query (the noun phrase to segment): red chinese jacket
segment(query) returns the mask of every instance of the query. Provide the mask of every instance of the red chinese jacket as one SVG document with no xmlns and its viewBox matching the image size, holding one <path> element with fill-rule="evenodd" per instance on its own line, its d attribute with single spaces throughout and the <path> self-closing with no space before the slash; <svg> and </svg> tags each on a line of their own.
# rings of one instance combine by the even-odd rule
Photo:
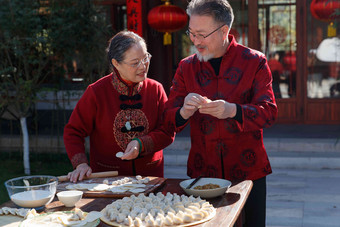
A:
<svg viewBox="0 0 340 227">
<path fill-rule="evenodd" d="M 230 44 L 222 60 L 219 73 L 217 76 L 210 63 L 199 61 L 195 53 L 181 61 L 174 77 L 166 109 L 166 119 L 169 128 L 175 128 L 176 133 L 180 131 L 187 125 L 176 127 L 176 113 L 183 105 L 184 99 L 188 93 L 197 93 L 212 100 L 221 99 L 231 103 L 239 104 L 242 109 L 242 123 L 230 118 L 226 119 L 218 119 L 209 115 L 201 114 L 197 111 L 190 119 L 191 139 L 191 148 L 187 164 L 187 174 L 191 177 L 196 177 L 200 175 L 227 179 L 233 181 L 248 179 L 253 180 L 266 176 L 272 172 L 263 142 L 263 128 L 272 125 L 277 116 L 277 108 L 272 88 L 272 76 L 264 54 L 241 45 L 240 46 L 230 34 L 229 38 Z"/>
<path fill-rule="evenodd" d="M 67 153 L 74 168 L 81 163 L 88 162 L 86 156 L 84 142 L 85 137 L 89 136 L 90 146 L 90 165 L 93 172 L 118 170 L 119 175 L 133 175 L 156 176 L 163 177 L 164 171 L 163 149 L 174 141 L 174 133 L 169 133 L 162 129 L 162 117 L 167 96 L 162 85 L 157 81 L 147 78 L 146 80 L 135 85 L 129 86 L 121 79 L 117 71 L 100 79 L 88 87 L 74 109 L 68 123 L 64 129 L 64 142 Z M 138 137 L 143 145 L 143 153 L 140 157 L 132 161 L 123 161 L 115 156 L 116 152 L 124 152 L 128 143 L 133 139 Z"/>
</svg>

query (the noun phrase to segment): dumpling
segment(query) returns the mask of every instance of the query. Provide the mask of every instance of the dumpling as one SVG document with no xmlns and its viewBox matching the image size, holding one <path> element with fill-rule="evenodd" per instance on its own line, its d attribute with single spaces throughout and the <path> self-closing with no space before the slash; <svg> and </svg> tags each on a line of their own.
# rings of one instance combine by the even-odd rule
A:
<svg viewBox="0 0 340 227">
<path fill-rule="evenodd" d="M 182 223 L 183 221 L 180 217 L 176 216 L 174 216 L 172 221 L 173 221 L 174 224 L 178 225 Z"/>
<path fill-rule="evenodd" d="M 117 217 L 117 213 L 115 212 L 110 212 L 112 213 L 108 213 L 108 215 L 107 215 L 110 221 L 116 221 Z"/>
<path fill-rule="evenodd" d="M 193 215 L 190 213 L 185 213 L 183 219 L 183 221 L 189 223 L 193 221 L 194 219 Z"/>
<path fill-rule="evenodd" d="M 196 211 L 196 212 L 200 210 L 197 206 L 191 205 L 189 206 L 185 209 L 190 209 L 192 211 Z"/>
<path fill-rule="evenodd" d="M 124 221 L 124 225 L 130 226 L 134 224 L 134 220 L 129 216 L 127 216 Z"/>
<path fill-rule="evenodd" d="M 191 215 L 193 215 L 194 220 L 201 220 L 206 216 L 202 213 L 204 212 L 195 212 Z"/>
<path fill-rule="evenodd" d="M 172 218 L 168 215 L 167 215 L 164 220 L 164 224 L 167 226 L 172 226 L 173 224 Z"/>
<path fill-rule="evenodd" d="M 141 219 L 138 217 L 137 216 L 134 220 L 134 226 L 139 227 L 143 226 L 143 224 L 142 219 Z"/>
<path fill-rule="evenodd" d="M 117 222 L 120 223 L 124 222 L 124 221 L 126 217 L 127 216 L 121 213 L 119 213 L 116 219 Z"/>
</svg>

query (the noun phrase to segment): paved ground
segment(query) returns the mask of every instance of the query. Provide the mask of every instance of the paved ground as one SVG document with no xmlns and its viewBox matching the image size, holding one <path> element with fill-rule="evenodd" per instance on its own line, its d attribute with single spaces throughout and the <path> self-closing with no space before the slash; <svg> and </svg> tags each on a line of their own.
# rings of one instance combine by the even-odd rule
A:
<svg viewBox="0 0 340 227">
<path fill-rule="evenodd" d="M 273 173 L 267 177 L 267 227 L 274 227 L 340 227 L 340 125 L 276 125 L 271 128 L 264 130 L 264 138 L 265 144 L 269 158 L 272 164 Z M 190 147 L 189 128 L 177 135 L 175 143 L 165 150 L 165 177 L 182 178 L 187 178 L 186 173 L 186 160 Z"/>
</svg>

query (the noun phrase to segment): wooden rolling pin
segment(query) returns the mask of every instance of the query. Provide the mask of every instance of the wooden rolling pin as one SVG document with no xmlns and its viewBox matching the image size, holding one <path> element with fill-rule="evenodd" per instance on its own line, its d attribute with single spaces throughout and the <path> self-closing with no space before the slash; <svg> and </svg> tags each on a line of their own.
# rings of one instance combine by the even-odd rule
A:
<svg viewBox="0 0 340 227">
<path fill-rule="evenodd" d="M 92 178 L 100 178 L 109 177 L 118 176 L 118 171 L 109 171 L 105 172 L 98 172 L 92 173 L 89 177 L 85 177 L 83 178 L 84 180 Z M 66 181 L 68 181 L 69 180 L 67 176 L 68 175 L 63 175 L 65 176 L 59 176 L 57 177 L 59 182 Z"/>
</svg>

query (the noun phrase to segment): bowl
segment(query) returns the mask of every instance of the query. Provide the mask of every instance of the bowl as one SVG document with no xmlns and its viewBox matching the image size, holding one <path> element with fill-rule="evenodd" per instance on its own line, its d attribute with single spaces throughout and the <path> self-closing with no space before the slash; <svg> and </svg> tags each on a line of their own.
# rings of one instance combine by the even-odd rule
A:
<svg viewBox="0 0 340 227">
<path fill-rule="evenodd" d="M 191 195 L 198 197 L 199 196 L 206 199 L 220 196 L 224 194 L 231 184 L 231 182 L 227 180 L 218 178 L 201 178 L 197 183 L 193 185 L 190 189 L 186 189 L 186 187 L 195 179 L 190 179 L 180 182 L 180 187 L 184 190 L 186 194 Z M 194 189 L 194 187 L 206 185 L 207 184 L 216 184 L 220 186 L 219 188 L 211 189 L 204 189 L 200 190 L 198 189 Z"/>
<path fill-rule="evenodd" d="M 10 198 L 17 206 L 27 208 L 33 208 L 38 209 L 43 207 L 51 202 L 54 198 L 58 181 L 57 177 L 53 176 L 41 175 L 34 176 L 26 176 L 14 178 L 6 181 L 5 184 L 8 194 Z"/>
<path fill-rule="evenodd" d="M 75 206 L 76 203 L 82 198 L 83 192 L 81 191 L 74 190 L 71 190 L 67 191 L 62 191 L 57 193 L 57 196 L 59 200 L 60 201 L 67 207 L 71 207 Z"/>
</svg>

